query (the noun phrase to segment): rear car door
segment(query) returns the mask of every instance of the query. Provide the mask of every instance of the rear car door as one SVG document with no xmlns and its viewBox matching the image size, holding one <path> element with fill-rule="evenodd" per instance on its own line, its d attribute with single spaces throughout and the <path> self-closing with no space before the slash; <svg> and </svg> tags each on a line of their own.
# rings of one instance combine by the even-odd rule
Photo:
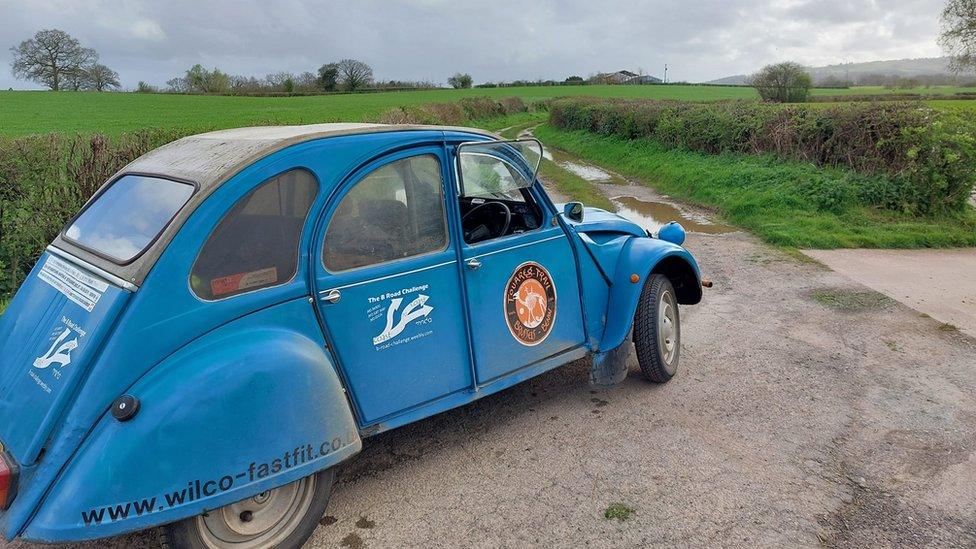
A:
<svg viewBox="0 0 976 549">
<path fill-rule="evenodd" d="M 471 374 L 457 263 L 457 243 L 450 238 L 445 197 L 447 175 L 442 147 L 426 147 L 396 153 L 372 163 L 346 181 L 326 211 L 325 228 L 315 249 L 319 255 L 316 265 L 317 304 L 361 422 L 364 427 L 471 386 Z"/>
</svg>

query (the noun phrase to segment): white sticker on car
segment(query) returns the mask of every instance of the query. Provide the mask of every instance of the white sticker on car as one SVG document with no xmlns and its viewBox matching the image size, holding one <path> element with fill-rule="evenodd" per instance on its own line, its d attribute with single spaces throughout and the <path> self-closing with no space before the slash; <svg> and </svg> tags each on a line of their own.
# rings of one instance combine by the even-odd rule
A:
<svg viewBox="0 0 976 549">
<path fill-rule="evenodd" d="M 109 286 L 106 282 L 90 275 L 65 261 L 52 255 L 47 257 L 44 264 L 38 274 L 38 278 L 53 287 L 69 299 L 89 312 L 91 312 Z"/>
<path fill-rule="evenodd" d="M 381 332 L 372 338 L 372 342 L 377 351 L 386 349 L 423 338 L 433 334 L 433 330 L 423 329 L 418 333 L 401 336 L 408 326 L 413 325 L 420 327 L 429 325 L 432 320 L 430 315 L 434 307 L 428 303 L 430 297 L 425 293 L 430 286 L 424 284 L 391 292 L 368 298 L 370 305 L 366 312 L 368 319 L 371 323 L 385 318 L 384 326 Z M 416 294 L 415 298 L 409 294 Z"/>
</svg>

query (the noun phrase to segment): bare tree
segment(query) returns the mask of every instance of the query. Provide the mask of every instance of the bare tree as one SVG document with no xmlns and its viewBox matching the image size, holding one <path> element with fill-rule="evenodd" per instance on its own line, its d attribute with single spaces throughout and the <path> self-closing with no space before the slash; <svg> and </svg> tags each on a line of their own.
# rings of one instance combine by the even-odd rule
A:
<svg viewBox="0 0 976 549">
<path fill-rule="evenodd" d="M 337 82 L 347 91 L 353 91 L 369 85 L 373 79 L 373 72 L 370 66 L 361 61 L 352 59 L 343 59 L 336 64 L 337 72 Z"/>
<path fill-rule="evenodd" d="M 757 73 L 749 78 L 748 82 L 751 86 L 755 87 L 764 101 L 779 102 L 803 102 L 809 97 L 812 81 L 810 74 L 799 64 L 792 62 L 786 62 L 766 66 Z"/>
<path fill-rule="evenodd" d="M 99 92 L 112 88 L 117 88 L 121 87 L 118 73 L 103 64 L 95 63 L 85 71 L 85 87 Z"/>
<path fill-rule="evenodd" d="M 939 39 L 939 43 L 947 54 L 951 57 L 950 68 L 955 72 L 962 72 L 976 68 L 976 0 L 949 0 L 941 14 L 942 30 Z"/>
<path fill-rule="evenodd" d="M 40 30 L 30 39 L 24 41 L 10 50 L 13 56 L 12 65 L 12 72 L 15 77 L 41 83 L 55 91 L 62 89 L 62 85 L 67 78 L 76 77 L 97 60 L 97 54 L 91 49 L 82 47 L 78 41 L 65 32 L 57 29 Z"/>
</svg>

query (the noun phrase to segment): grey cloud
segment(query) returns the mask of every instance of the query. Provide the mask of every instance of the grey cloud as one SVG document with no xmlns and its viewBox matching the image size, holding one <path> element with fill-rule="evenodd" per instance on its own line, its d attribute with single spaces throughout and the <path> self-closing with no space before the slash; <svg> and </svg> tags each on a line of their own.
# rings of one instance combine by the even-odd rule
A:
<svg viewBox="0 0 976 549">
<path fill-rule="evenodd" d="M 41 28 L 60 27 L 99 51 L 104 62 L 119 72 L 125 85 L 132 87 L 140 79 L 160 84 L 197 62 L 233 73 L 261 76 L 270 72 L 314 70 L 324 62 L 345 57 L 361 58 L 373 66 L 378 77 L 389 79 L 429 79 L 440 82 L 456 71 L 469 71 L 477 81 L 550 78 L 628 68 L 659 75 L 667 62 L 671 78 L 698 81 L 754 70 L 766 63 L 787 59 L 812 64 L 940 55 L 935 42 L 942 0 L 795 0 L 778 2 L 754 0 L 644 1 L 534 0 L 418 0 L 315 1 L 311 0 L 175 0 L 164 2 L 144 0 L 0 0 L 0 87 L 27 87 L 9 74 L 9 48 Z"/>
</svg>

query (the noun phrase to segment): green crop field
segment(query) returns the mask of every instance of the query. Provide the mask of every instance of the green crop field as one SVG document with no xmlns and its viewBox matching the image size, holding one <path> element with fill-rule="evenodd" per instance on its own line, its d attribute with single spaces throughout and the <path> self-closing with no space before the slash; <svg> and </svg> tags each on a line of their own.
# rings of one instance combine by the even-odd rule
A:
<svg viewBox="0 0 976 549">
<path fill-rule="evenodd" d="M 753 89 L 740 87 L 690 86 L 669 85 L 665 86 L 570 86 L 439 90 L 289 97 L 251 97 L 160 94 L 14 91 L 0 92 L 0 134 L 11 136 L 57 131 L 78 132 L 100 132 L 112 135 L 147 127 L 209 129 L 271 124 L 293 124 L 347 121 L 357 122 L 374 118 L 393 107 L 455 101 L 463 97 L 486 96 L 496 98 L 516 96 L 532 101 L 561 96 L 582 96 L 698 100 L 713 100 L 757 97 Z"/>
<path fill-rule="evenodd" d="M 112 135 L 148 127 L 204 130 L 267 124 L 293 124 L 344 121 L 361 121 L 373 119 L 392 107 L 455 101 L 463 97 L 487 96 L 494 98 L 517 96 L 530 101 L 562 96 L 571 96 L 695 100 L 747 99 L 756 98 L 755 90 L 745 87 L 678 85 L 646 86 L 576 86 L 491 88 L 462 90 L 441 90 L 291 97 L 249 97 L 160 94 L 19 91 L 0 91 L 0 135 L 15 136 L 56 131 L 87 133 L 98 132 Z M 967 90 L 965 88 L 937 87 L 908 90 L 889 90 L 879 87 L 844 89 L 816 89 L 814 95 L 840 95 L 904 93 L 949 94 Z"/>
</svg>

